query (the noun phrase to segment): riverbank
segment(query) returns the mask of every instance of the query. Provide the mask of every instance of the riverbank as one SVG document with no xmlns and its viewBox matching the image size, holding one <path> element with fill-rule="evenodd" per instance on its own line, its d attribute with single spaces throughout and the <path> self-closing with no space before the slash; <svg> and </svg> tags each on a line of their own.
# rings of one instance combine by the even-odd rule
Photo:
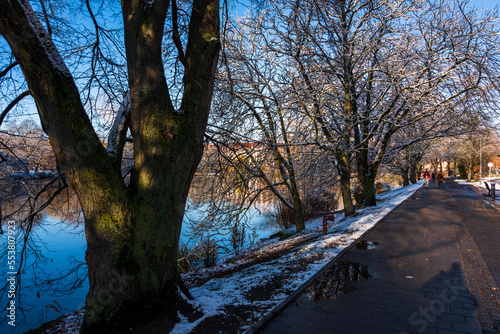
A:
<svg viewBox="0 0 500 334">
<path fill-rule="evenodd" d="M 331 261 L 354 243 L 376 225 L 379 221 L 422 186 L 420 182 L 413 185 L 377 195 L 378 205 L 360 210 L 352 217 L 345 217 L 340 213 L 336 215 L 334 223 L 328 222 L 328 235 L 322 236 L 322 217 L 307 222 L 305 231 L 283 240 L 278 238 L 262 240 L 241 252 L 227 255 L 224 262 L 215 267 L 183 275 L 183 279 L 190 288 L 193 300 L 184 299 L 194 312 L 179 313 L 180 320 L 173 328 L 171 333 L 217 333 L 222 325 L 231 332 L 242 332 L 248 329 L 281 303 Z M 36 333 L 77 333 L 83 312 L 74 313 L 55 320 L 51 326 Z"/>
</svg>

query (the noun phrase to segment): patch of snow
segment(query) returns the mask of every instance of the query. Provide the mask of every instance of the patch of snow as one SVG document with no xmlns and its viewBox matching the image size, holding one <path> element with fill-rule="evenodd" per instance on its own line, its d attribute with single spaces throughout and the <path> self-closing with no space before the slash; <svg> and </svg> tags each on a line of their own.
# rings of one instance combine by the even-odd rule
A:
<svg viewBox="0 0 500 334">
<path fill-rule="evenodd" d="M 464 179 L 456 179 L 453 181 L 460 184 L 473 185 L 480 185 L 480 183 L 478 182 L 473 181 L 469 182 L 468 180 Z"/>
<path fill-rule="evenodd" d="M 184 326 L 180 325 L 178 326 L 177 326 L 169 333 L 174 334 L 183 334 L 188 332 L 188 329 L 183 327 Z M 179 311 L 178 314 L 180 320 L 179 324 L 185 323 L 189 323 L 191 324 L 186 317 L 184 317 Z M 192 323 L 197 325 L 201 320 L 197 321 Z"/>
<path fill-rule="evenodd" d="M 60 322 L 57 323 L 57 325 L 50 329 L 45 331 L 44 334 L 58 334 L 62 333 L 69 334 L 79 334 L 85 311 L 83 308 L 66 315 L 66 317 L 62 318 Z"/>
</svg>

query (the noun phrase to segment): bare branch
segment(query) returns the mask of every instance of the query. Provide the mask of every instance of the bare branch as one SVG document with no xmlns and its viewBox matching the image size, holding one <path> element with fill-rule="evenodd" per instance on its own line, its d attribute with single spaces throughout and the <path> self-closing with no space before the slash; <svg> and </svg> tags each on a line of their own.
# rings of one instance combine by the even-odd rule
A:
<svg viewBox="0 0 500 334">
<path fill-rule="evenodd" d="M 177 2 L 176 0 L 172 0 L 172 21 L 173 33 L 172 37 L 178 52 L 178 57 L 180 62 L 186 67 L 186 62 L 185 55 L 183 50 L 182 43 L 180 37 L 178 23 L 178 11 Z"/>
<path fill-rule="evenodd" d="M 47 27 L 47 31 L 50 36 L 52 36 L 52 29 L 49 20 L 47 11 L 45 5 L 44 0 L 40 0 L 40 5 L 41 5 L 44 16 L 45 22 Z"/>
<path fill-rule="evenodd" d="M 11 102 L 2 113 L 0 116 L 0 126 L 1 126 L 5 118 L 10 110 L 16 106 L 21 100 L 27 96 L 31 96 L 31 92 L 29 90 L 22 93 Z"/>
<path fill-rule="evenodd" d="M 13 63 L 6 67 L 8 68 L 4 69 L 1 73 L 0 71 L 0 79 L 6 75 L 11 69 L 18 65 L 18 63 L 19 62 L 15 61 Z"/>
</svg>

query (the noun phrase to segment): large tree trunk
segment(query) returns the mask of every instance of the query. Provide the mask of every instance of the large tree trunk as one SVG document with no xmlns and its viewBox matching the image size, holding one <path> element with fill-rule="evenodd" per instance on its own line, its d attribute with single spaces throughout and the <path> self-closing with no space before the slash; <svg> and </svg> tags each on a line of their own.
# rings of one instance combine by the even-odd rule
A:
<svg viewBox="0 0 500 334">
<path fill-rule="evenodd" d="M 420 175 L 418 168 L 419 170 L 418 164 L 419 166 L 419 161 L 412 161 L 412 163 L 410 167 L 410 181 L 412 184 L 416 184 L 419 178 L 419 174 Z"/>
<path fill-rule="evenodd" d="M 370 170 L 370 172 L 365 178 L 364 192 L 365 198 L 365 206 L 376 206 L 376 193 L 375 184 L 376 176 L 378 172 L 378 168 L 372 167 Z"/>
<path fill-rule="evenodd" d="M 403 186 L 408 186 L 410 184 L 409 175 L 409 168 L 407 167 L 405 167 L 400 169 L 400 175 L 402 176 L 403 180 Z"/>
<path fill-rule="evenodd" d="M 383 137 L 379 148 L 372 163 L 367 168 L 368 173 L 365 178 L 365 206 L 376 206 L 376 198 L 375 183 L 376 177 L 379 171 L 383 158 L 393 134 L 397 131 L 396 125 L 392 125 L 390 129 L 385 133 Z"/>
<path fill-rule="evenodd" d="M 41 121 L 50 141 L 57 162 L 68 178 L 80 201 L 85 219 L 85 232 L 88 243 L 86 257 L 88 261 L 90 288 L 89 297 L 102 306 L 94 310 L 87 302 L 88 312 L 94 316 L 103 309 L 109 311 L 104 315 L 116 320 L 116 315 L 108 314 L 121 309 L 113 302 L 124 293 L 123 289 L 108 289 L 109 293 L 101 293 L 109 283 L 115 282 L 116 268 L 120 268 L 123 256 L 127 251 L 125 245 L 131 226 L 131 210 L 128 192 L 118 173 L 113 168 L 110 159 L 95 133 L 82 105 L 77 88 L 69 72 L 52 43 L 31 10 L 28 3 L 11 2 L 10 6 L 2 5 L 0 22 L 1 32 L 8 42 L 22 69 L 38 108 Z M 118 270 L 119 276 L 123 272 Z"/>
<path fill-rule="evenodd" d="M 344 214 L 346 217 L 351 215 L 355 213 L 355 211 L 352 199 L 351 182 L 351 171 L 350 154 L 344 154 L 339 160 L 339 164 L 338 169 L 340 177 L 342 199 L 343 199 L 344 210 Z"/>
<path fill-rule="evenodd" d="M 189 187 L 203 152 L 203 137 L 207 123 L 219 47 L 219 1 L 209 0 L 194 1 L 185 60 L 185 88 L 180 112 L 175 110 L 170 99 L 161 56 L 161 46 L 168 1 L 155 1 L 155 7 L 146 7 L 139 1 L 122 2 L 125 27 L 125 35 L 131 99 L 131 130 L 134 141 L 134 167 L 131 180 L 132 222 L 132 232 L 128 235 L 126 252 L 122 259 L 124 263 L 114 271 L 127 275 L 122 281 L 129 285 L 124 290 L 129 297 L 120 299 L 121 312 L 117 315 L 124 320 L 131 316 L 143 318 L 157 314 L 169 319 L 176 319 L 176 284 L 180 283 L 177 271 L 177 250 Z M 102 323 L 114 324 L 100 302 L 89 295 L 87 302 L 87 310 L 97 306 L 96 312 L 86 314 L 84 330 L 89 333 L 102 328 Z M 96 284 L 96 295 L 112 292 L 114 288 Z M 86 261 L 92 261 L 89 253 Z"/>
<path fill-rule="evenodd" d="M 359 148 L 356 153 L 357 176 L 358 182 L 358 187 L 357 192 L 355 197 L 357 198 L 360 204 L 364 202 L 365 198 L 365 188 L 366 180 L 368 169 L 368 148 L 363 145 L 363 147 Z"/>
<path fill-rule="evenodd" d="M 178 276 L 176 264 L 177 248 L 188 190 L 203 151 L 203 136 L 207 122 L 219 49 L 219 0 L 194 0 L 185 59 L 185 85 L 181 112 L 176 112 L 171 103 L 163 69 L 161 50 L 163 31 L 169 1 L 157 0 L 150 6 L 146 6 L 140 1 L 123 1 L 123 9 L 132 112 L 131 117 L 131 129 L 134 140 L 134 168 L 129 191 L 120 176 L 120 171 L 100 142 L 82 105 L 77 87 L 51 39 L 30 8 L 28 1 L 4 1 L 0 7 L 0 32 L 7 41 L 22 69 L 38 108 L 42 124 L 49 137 L 57 161 L 77 193 L 84 214 L 87 245 L 86 259 L 88 267 L 90 289 L 86 301 L 86 311 L 81 333 L 108 333 L 132 326 L 131 318 L 145 320 L 160 313 L 163 319 L 176 319 L 175 298 Z"/>
<path fill-rule="evenodd" d="M 297 234 L 305 229 L 305 219 L 303 207 L 301 199 L 299 194 L 297 192 L 293 194 L 293 206 L 292 210 L 294 218 Z"/>
<path fill-rule="evenodd" d="M 286 151 L 287 155 L 288 165 L 287 172 L 290 184 L 290 192 L 292 197 L 293 207 L 292 209 L 297 233 L 305 230 L 305 218 L 303 206 L 302 201 L 296 181 L 295 170 L 291 153 L 289 148 L 287 145 Z M 287 144 L 288 142 L 287 138 L 286 140 Z"/>
<path fill-rule="evenodd" d="M 412 184 L 416 184 L 417 182 L 417 174 L 416 169 L 415 167 L 411 167 L 410 170 L 410 181 Z"/>
</svg>

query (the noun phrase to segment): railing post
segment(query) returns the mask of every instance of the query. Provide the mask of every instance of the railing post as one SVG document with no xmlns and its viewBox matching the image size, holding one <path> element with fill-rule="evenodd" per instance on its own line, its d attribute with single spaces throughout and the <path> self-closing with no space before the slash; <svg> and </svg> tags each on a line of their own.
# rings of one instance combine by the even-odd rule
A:
<svg viewBox="0 0 500 334">
<path fill-rule="evenodd" d="M 326 235 L 327 233 L 327 224 L 328 220 L 329 220 L 334 223 L 335 217 L 334 215 L 324 215 L 323 218 L 323 235 Z"/>
</svg>

